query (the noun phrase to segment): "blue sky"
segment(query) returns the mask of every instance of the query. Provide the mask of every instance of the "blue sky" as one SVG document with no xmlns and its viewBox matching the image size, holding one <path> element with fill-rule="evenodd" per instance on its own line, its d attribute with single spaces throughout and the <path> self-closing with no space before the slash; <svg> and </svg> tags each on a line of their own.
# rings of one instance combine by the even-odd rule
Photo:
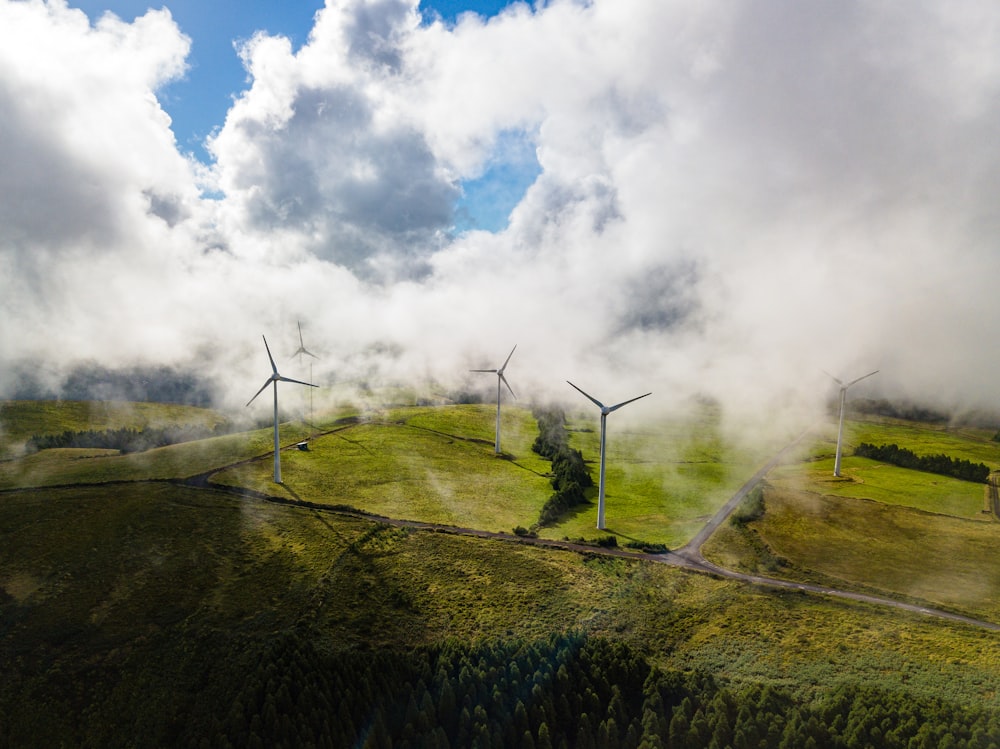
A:
<svg viewBox="0 0 1000 749">
<path fill-rule="evenodd" d="M 161 105 L 173 119 L 173 130 L 180 149 L 208 164 L 210 157 L 204 146 L 205 138 L 223 123 L 233 97 L 247 86 L 246 73 L 234 48 L 234 42 L 250 38 L 257 30 L 288 37 L 296 50 L 307 41 L 315 13 L 324 6 L 322 0 L 170 0 L 160 3 L 143 0 L 71 0 L 70 5 L 82 9 L 94 23 L 105 12 L 110 11 L 129 22 L 151 7 L 167 7 L 183 32 L 192 39 L 188 73 L 184 79 L 171 84 L 159 93 Z M 539 173 L 538 162 L 521 149 L 512 161 L 492 162 L 481 177 L 462 185 L 462 194 L 455 206 L 455 228 L 459 231 L 470 229 L 501 230 L 507 225 L 507 216 Z M 461 13 L 472 11 L 486 18 L 494 16 L 509 4 L 509 0 L 436 0 L 420 4 L 426 16 L 436 12 L 445 22 L 454 23 Z"/>
</svg>

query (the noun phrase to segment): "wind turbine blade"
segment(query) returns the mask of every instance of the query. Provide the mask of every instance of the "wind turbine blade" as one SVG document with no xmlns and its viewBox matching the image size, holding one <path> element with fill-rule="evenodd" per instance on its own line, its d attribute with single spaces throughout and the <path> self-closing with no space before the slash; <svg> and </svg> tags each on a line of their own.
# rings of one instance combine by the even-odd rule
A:
<svg viewBox="0 0 1000 749">
<path fill-rule="evenodd" d="M 516 344 L 506 359 L 504 363 L 498 370 L 501 374 L 504 371 L 511 358 L 513 354 L 516 349 Z"/>
<path fill-rule="evenodd" d="M 633 398 L 610 407 L 607 410 L 608 413 L 612 412 L 626 405 L 642 398 L 646 397 L 651 394 L 651 392 Z"/>
<path fill-rule="evenodd" d="M 839 385 L 843 387 L 843 383 L 841 380 L 829 373 L 824 370 L 821 370 L 822 372 L 832 379 Z"/>
<path fill-rule="evenodd" d="M 247 403 L 244 407 L 248 407 L 260 394 L 262 392 L 274 381 L 272 379 L 268 379 L 268 380 Z"/>
<path fill-rule="evenodd" d="M 871 372 L 848 383 L 845 387 L 849 387 L 856 383 L 873 375 L 878 373 L 880 370 L 876 370 Z"/>
<path fill-rule="evenodd" d="M 516 396 L 513 391 L 509 384 L 502 373 L 498 373 L 499 378 L 507 388 L 511 394 L 516 400 Z"/>
<path fill-rule="evenodd" d="M 278 374 L 276 366 L 266 341 L 266 337 L 262 336 L 272 369 L 274 374 Z"/>
<path fill-rule="evenodd" d="M 481 372 L 499 374 L 498 370 L 496 369 L 473 369 L 468 371 L 473 372 Z"/>
<path fill-rule="evenodd" d="M 586 397 L 601 409 L 604 409 L 605 407 L 601 402 L 594 398 L 578 387 L 571 382 L 567 380 L 567 383 Z"/>
<path fill-rule="evenodd" d="M 300 349 L 304 350 L 304 344 L 302 334 L 301 325 L 300 321 L 297 320 L 298 331 L 300 340 Z"/>
<path fill-rule="evenodd" d="M 300 384 L 312 387 L 318 387 L 318 385 L 313 384 L 279 375 L 278 374 L 277 380 L 284 382 L 288 382 L 298 384 Z"/>
</svg>

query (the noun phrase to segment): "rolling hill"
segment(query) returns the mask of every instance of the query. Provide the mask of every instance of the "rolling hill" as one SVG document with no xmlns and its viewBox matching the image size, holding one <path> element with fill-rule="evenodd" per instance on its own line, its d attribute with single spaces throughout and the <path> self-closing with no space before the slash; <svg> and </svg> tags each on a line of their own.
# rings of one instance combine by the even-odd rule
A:
<svg viewBox="0 0 1000 749">
<path fill-rule="evenodd" d="M 514 525 L 530 526 L 550 491 L 547 464 L 529 450 L 536 432 L 530 411 L 505 409 L 505 456 L 492 455 L 493 408 L 476 405 L 343 410 L 322 416 L 315 430 L 300 424 L 282 425 L 284 445 L 309 437 L 309 449 L 284 451 L 285 486 L 269 484 L 269 429 L 127 455 L 56 449 L 0 463 L 0 658 L 6 678 L 0 689 L 0 746 L 267 745 L 473 746 L 506 741 L 582 745 L 581 731 L 597 745 L 739 745 L 739 740 L 866 741 L 892 734 L 901 741 L 1000 741 L 1000 640 L 990 631 L 877 606 L 755 586 L 629 557 L 538 547 L 508 534 Z M 960 487 L 942 487 L 941 477 L 901 476 L 848 457 L 843 482 L 833 487 L 823 476 L 830 435 L 821 430 L 792 462 L 773 471 L 763 492 L 764 514 L 742 527 L 724 526 L 704 549 L 707 557 L 734 566 L 920 601 L 1000 622 L 988 552 L 999 526 Z M 679 546 L 769 455 L 748 455 L 713 431 L 719 416 L 707 410 L 686 424 L 664 424 L 616 434 L 609 475 L 609 522 L 623 542 L 635 537 Z M 991 457 L 979 435 L 925 431 L 918 424 L 850 423 L 852 445 L 877 429 L 911 429 L 909 446 L 952 439 L 947 449 Z M 597 539 L 592 504 L 542 536 Z M 594 462 L 596 437 L 586 417 L 570 415 L 571 442 Z M 67 417 L 48 404 L 29 431 L 66 429 Z M 372 515 L 436 523 L 438 531 L 399 527 Z M 461 528 L 508 532 L 501 540 L 463 535 Z M 885 493 L 855 498 L 859 484 Z"/>
</svg>

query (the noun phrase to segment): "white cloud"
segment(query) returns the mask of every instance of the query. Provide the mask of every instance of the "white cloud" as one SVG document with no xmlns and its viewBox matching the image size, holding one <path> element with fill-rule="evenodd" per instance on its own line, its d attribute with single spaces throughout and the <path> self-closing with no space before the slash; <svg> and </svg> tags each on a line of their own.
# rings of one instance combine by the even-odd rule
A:
<svg viewBox="0 0 1000 749">
<path fill-rule="evenodd" d="M 341 0 L 322 10 L 308 43 L 297 51 L 283 38 L 256 36 L 242 50 L 252 85 L 235 103 L 211 144 L 221 201 L 199 199 L 196 171 L 177 151 L 155 92 L 182 72 L 189 42 L 165 12 L 151 12 L 129 25 L 110 18 L 94 27 L 60 2 L 0 0 L 0 99 L 3 161 L 0 242 L 6 325 L 0 339 L 8 356 L 81 355 L 182 359 L 186 346 L 214 352 L 218 366 L 246 356 L 252 363 L 236 374 L 253 390 L 259 331 L 294 332 L 294 319 L 306 319 L 317 346 L 331 352 L 323 371 L 369 371 L 378 350 L 396 352 L 379 363 L 387 374 L 462 378 L 466 368 L 488 364 L 518 342 L 519 392 L 564 392 L 563 379 L 586 371 L 590 386 L 614 398 L 652 389 L 667 403 L 700 390 L 771 414 L 782 402 L 816 404 L 825 368 L 841 375 L 881 367 L 878 387 L 928 398 L 991 405 L 994 356 L 988 341 L 999 309 L 990 285 L 998 270 L 996 190 L 1000 151 L 993 134 L 1000 77 L 999 12 L 992 3 L 778 3 L 611 0 L 517 4 L 488 22 L 468 14 L 453 27 L 420 21 L 415 0 Z M 479 177 L 511 131 L 533 138 L 542 172 L 515 209 L 505 233 L 448 233 L 461 180 Z M 61 333 L 40 338 L 58 320 Z"/>
</svg>

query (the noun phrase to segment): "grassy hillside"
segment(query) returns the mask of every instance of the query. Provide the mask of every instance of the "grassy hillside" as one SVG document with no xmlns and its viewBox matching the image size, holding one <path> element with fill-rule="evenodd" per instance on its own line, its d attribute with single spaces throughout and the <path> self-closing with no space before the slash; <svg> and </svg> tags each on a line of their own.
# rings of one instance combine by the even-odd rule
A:
<svg viewBox="0 0 1000 749">
<path fill-rule="evenodd" d="M 958 699 L 1000 705 L 994 686 L 1000 678 L 1000 640 L 973 629 L 881 609 L 795 594 L 764 591 L 655 564 L 587 556 L 503 542 L 407 530 L 329 514 L 163 484 L 138 484 L 114 488 L 42 490 L 5 495 L 0 506 L 0 608 L 7 626 L 2 634 L 4 658 L 19 659 L 26 672 L 82 661 L 99 670 L 139 660 L 151 645 L 181 648 L 186 641 L 226 631 L 232 636 L 267 635 L 307 626 L 339 645 L 403 649 L 453 638 L 468 642 L 494 638 L 537 638 L 553 631 L 578 630 L 629 642 L 664 667 L 705 670 L 738 681 L 827 685 L 864 680 L 925 695 L 946 692 Z"/>
<path fill-rule="evenodd" d="M 849 499 L 771 488 L 765 491 L 765 516 L 751 527 L 773 555 L 789 562 L 785 567 L 776 569 L 778 576 L 809 580 L 846 587 L 898 595 L 994 621 L 1000 621 L 1000 568 L 990 562 L 1000 540 L 1000 523 L 976 521 L 937 515 L 869 500 Z"/>
<path fill-rule="evenodd" d="M 723 527 L 705 547 L 706 557 L 735 568 L 910 599 L 1000 622 L 1000 574 L 991 562 L 992 552 L 1000 542 L 1000 524 L 988 510 L 985 486 L 851 456 L 850 445 L 865 441 L 897 444 L 920 454 L 941 453 L 998 466 L 999 447 L 986 431 L 957 430 L 882 420 L 849 422 L 844 429 L 849 441 L 839 478 L 833 476 L 833 458 L 822 457 L 779 467 L 770 474 L 763 494 L 765 514 L 746 528 Z M 820 456 L 829 443 L 821 437 L 809 451 Z"/>
<path fill-rule="evenodd" d="M 510 531 L 515 525 L 531 526 L 549 493 L 549 464 L 529 449 L 537 433 L 534 419 L 526 409 L 505 408 L 502 426 L 504 457 L 494 456 L 495 410 L 487 406 L 450 406 L 394 409 L 368 414 L 365 419 L 312 440 L 307 451 L 289 450 L 282 454 L 283 487 L 274 485 L 271 459 L 263 459 L 216 474 L 213 481 L 322 504 L 347 505 L 379 515 L 484 529 Z"/>
<path fill-rule="evenodd" d="M 790 434 L 776 438 L 771 435 L 752 441 L 737 442 L 724 432 L 717 406 L 699 405 L 680 418 L 649 424 L 621 419 L 617 413 L 608 419 L 606 475 L 606 519 L 609 530 L 624 537 L 663 543 L 673 549 L 686 543 L 744 482 L 795 436 Z M 599 422 L 591 413 L 575 413 L 570 423 L 571 446 L 582 451 L 590 465 L 595 486 L 590 492 L 595 503 L 546 534 L 551 536 L 590 537 L 595 536 L 597 488 L 600 450 Z"/>
<path fill-rule="evenodd" d="M 218 411 L 190 406 L 170 404 L 111 401 L 0 401 L 0 458 L 10 458 L 19 454 L 25 441 L 35 435 L 54 435 L 66 432 L 128 428 L 140 429 L 176 425 L 202 426 L 212 428 L 226 420 Z"/>
<path fill-rule="evenodd" d="M 139 453 L 120 455 L 115 451 L 71 448 L 44 450 L 17 460 L 0 464 L 0 489 L 156 479 L 183 478 L 272 452 L 273 436 L 271 428 L 241 433 L 167 446 Z M 281 426 L 281 439 L 283 444 L 293 443 L 308 436 L 310 430 L 299 422 Z"/>
<path fill-rule="evenodd" d="M 152 745 L 295 745 L 293 726 L 315 726 L 314 736 L 383 736 L 432 735 L 434 723 L 419 717 L 426 704 L 448 705 L 443 681 L 470 697 L 465 707 L 438 711 L 470 745 L 473 725 L 499 736 L 518 722 L 517 699 L 539 743 L 542 723 L 581 725 L 558 700 L 591 699 L 583 682 L 570 691 L 557 671 L 587 672 L 606 712 L 594 712 L 593 737 L 609 736 L 611 717 L 628 718 L 617 740 L 637 747 L 639 733 L 666 736 L 675 719 L 687 725 L 686 742 L 704 746 L 720 727 L 736 725 L 740 706 L 769 717 L 775 738 L 797 735 L 782 719 L 807 706 L 824 726 L 854 706 L 905 704 L 951 716 L 927 741 L 938 746 L 950 726 L 976 725 L 981 739 L 1000 741 L 1000 638 L 985 630 L 873 606 L 716 579 L 659 564 L 395 526 L 165 481 L 221 468 L 212 481 L 321 504 L 349 505 L 384 515 L 495 530 L 531 523 L 549 494 L 548 465 L 529 450 L 536 433 L 530 411 L 504 409 L 504 457 L 493 456 L 493 407 L 472 406 L 342 409 L 321 417 L 315 431 L 299 424 L 282 425 L 282 442 L 289 445 L 317 431 L 308 451 L 283 451 L 284 487 L 271 483 L 270 429 L 122 456 L 96 451 L 51 450 L 0 464 L 0 598 L 0 746 L 127 745 L 142 736 Z M 924 601 L 1000 622 L 1000 576 L 990 570 L 1000 528 L 974 504 L 944 478 L 845 460 L 846 477 L 833 484 L 825 478 L 826 433 L 802 450 L 802 463 L 781 467 L 764 495 L 765 514 L 742 529 L 727 525 L 710 541 L 705 553 L 727 565 Z M 727 440 L 710 408 L 689 419 L 640 428 L 623 419 L 609 438 L 608 519 L 615 532 L 648 540 L 685 540 L 771 453 L 771 445 L 754 454 Z M 529 688 L 507 694 L 496 684 L 521 643 L 535 643 Z M 731 686 L 728 708 L 696 708 L 680 706 L 688 686 L 708 678 Z M 950 452 L 989 450 L 978 435 L 931 432 L 923 444 L 915 428 L 904 445 L 919 453 L 947 438 Z M 572 419 L 572 440 L 596 469 L 598 434 L 589 415 Z M 547 534 L 592 536 L 595 507 L 589 506 Z M 592 662 L 604 641 L 628 646 L 591 672 L 577 658 Z M 660 697 L 642 689 L 649 668 L 664 673 Z M 490 729 L 489 711 L 503 704 L 512 724 Z M 837 701 L 859 689 L 875 691 L 845 707 Z M 372 705 L 391 692 L 395 707 L 374 714 Z M 867 499 L 849 496 L 847 487 L 867 487 Z M 621 688 L 616 704 L 608 679 Z"/>
</svg>

